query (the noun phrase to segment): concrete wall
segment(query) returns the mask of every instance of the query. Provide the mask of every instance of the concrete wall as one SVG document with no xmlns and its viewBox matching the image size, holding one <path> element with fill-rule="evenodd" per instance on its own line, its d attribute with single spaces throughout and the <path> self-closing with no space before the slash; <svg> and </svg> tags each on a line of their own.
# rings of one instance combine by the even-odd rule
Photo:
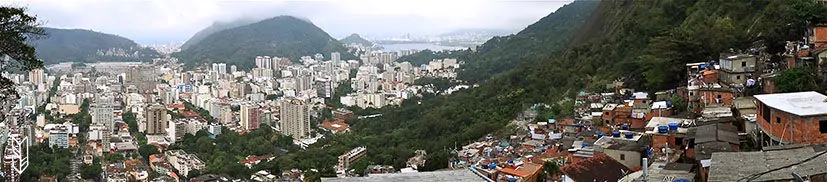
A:
<svg viewBox="0 0 827 182">
<path fill-rule="evenodd" d="M 640 167 L 641 165 L 642 158 L 640 152 L 634 151 L 615 150 L 613 149 L 604 149 L 604 153 L 612 158 L 617 161 L 631 169 L 635 169 L 636 167 Z M 621 155 L 624 155 L 623 159 L 621 159 Z"/>
</svg>

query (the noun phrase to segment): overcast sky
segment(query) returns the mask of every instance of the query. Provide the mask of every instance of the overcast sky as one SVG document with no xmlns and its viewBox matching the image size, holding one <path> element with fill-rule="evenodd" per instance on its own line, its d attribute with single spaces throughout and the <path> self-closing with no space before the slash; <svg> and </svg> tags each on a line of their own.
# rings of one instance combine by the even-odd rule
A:
<svg viewBox="0 0 827 182">
<path fill-rule="evenodd" d="M 0 4 L 28 7 L 28 12 L 36 15 L 47 27 L 89 29 L 101 32 L 120 35 L 134 40 L 140 44 L 167 43 L 171 41 L 184 41 L 198 31 L 217 21 L 229 21 L 241 18 L 263 19 L 280 15 L 292 15 L 308 19 L 336 38 L 341 38 L 353 33 L 359 33 L 369 37 L 386 37 L 403 35 L 407 33 L 414 35 L 433 35 L 466 28 L 505 29 L 521 29 L 547 15 L 571 1 L 551 0 L 368 0 L 284 1 L 251 1 L 171 0 L 147 0 L 143 1 L 129 0 L 10 0 Z"/>
</svg>

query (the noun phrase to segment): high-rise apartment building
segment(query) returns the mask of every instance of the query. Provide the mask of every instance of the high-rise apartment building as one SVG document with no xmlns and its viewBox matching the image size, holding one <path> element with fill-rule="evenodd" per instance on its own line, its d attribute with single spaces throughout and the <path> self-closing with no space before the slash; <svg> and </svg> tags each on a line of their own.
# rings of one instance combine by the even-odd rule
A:
<svg viewBox="0 0 827 182">
<path fill-rule="evenodd" d="M 159 135 L 166 134 L 166 130 L 168 126 L 169 119 L 167 115 L 166 108 L 164 105 L 158 104 L 157 103 L 149 106 L 144 110 L 145 114 L 144 116 L 146 119 L 146 134 Z"/>
<path fill-rule="evenodd" d="M 36 85 L 44 82 L 44 76 L 45 78 L 44 70 L 42 69 L 32 69 L 29 73 L 29 82 Z"/>
<path fill-rule="evenodd" d="M 111 135 L 114 129 L 114 106 L 112 97 L 104 94 L 101 94 L 95 99 L 91 109 L 92 124 L 98 124 L 103 125 L 104 130 L 101 133 L 101 143 L 104 148 L 108 150 L 110 141 Z"/>
<path fill-rule="evenodd" d="M 332 53 L 331 54 L 331 61 L 335 61 L 333 62 L 340 61 L 341 59 L 340 55 L 341 56 L 339 52 L 334 52 Z"/>
<path fill-rule="evenodd" d="M 260 124 L 259 121 L 259 116 L 261 112 L 258 106 L 258 105 L 253 104 L 249 103 L 248 104 L 244 104 L 240 106 L 240 126 L 244 129 L 249 131 L 253 130 L 258 129 Z"/>
<path fill-rule="evenodd" d="M 291 136 L 296 139 L 309 138 L 310 126 L 310 105 L 304 100 L 293 98 L 287 98 L 281 103 L 280 124 L 280 129 L 283 134 Z"/>
</svg>

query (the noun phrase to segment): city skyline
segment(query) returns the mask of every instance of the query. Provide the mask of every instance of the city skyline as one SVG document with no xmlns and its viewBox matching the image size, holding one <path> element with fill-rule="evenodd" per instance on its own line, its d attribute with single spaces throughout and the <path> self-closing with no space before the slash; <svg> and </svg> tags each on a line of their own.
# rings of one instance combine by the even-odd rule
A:
<svg viewBox="0 0 827 182">
<path fill-rule="evenodd" d="M 281 15 L 289 15 L 308 19 L 335 38 L 342 38 L 352 33 L 357 33 L 372 37 L 396 37 L 407 34 L 416 35 L 435 35 L 461 29 L 496 29 L 519 30 L 545 16 L 571 1 L 470 1 L 463 0 L 451 1 L 278 1 L 271 2 L 257 1 L 239 2 L 219 1 L 105 1 L 91 0 L 64 2 L 66 1 L 31 1 L 13 0 L 0 4 L 15 6 L 26 7 L 29 13 L 36 15 L 43 25 L 48 27 L 74 29 L 85 29 L 123 36 L 144 45 L 185 41 L 197 32 L 216 22 L 226 22 L 242 19 L 260 20 Z M 127 25 L 122 22 L 132 22 Z"/>
</svg>

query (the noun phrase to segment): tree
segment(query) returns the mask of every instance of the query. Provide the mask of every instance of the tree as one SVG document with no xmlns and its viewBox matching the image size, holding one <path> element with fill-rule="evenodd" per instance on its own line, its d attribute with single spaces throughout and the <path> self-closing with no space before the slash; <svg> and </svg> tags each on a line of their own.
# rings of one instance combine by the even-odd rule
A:
<svg viewBox="0 0 827 182">
<path fill-rule="evenodd" d="M 81 171 L 81 177 L 85 179 L 88 179 L 97 180 L 103 172 L 103 170 L 99 161 L 95 161 L 92 165 L 83 164 Z"/>
<path fill-rule="evenodd" d="M 35 16 L 28 15 L 25 8 L 5 7 L 0 7 L 0 57 L 8 56 L 12 61 L 2 63 L 0 66 L 0 72 L 15 70 L 19 70 L 28 71 L 37 68 L 43 67 L 43 63 L 36 58 L 34 47 L 27 44 L 31 39 L 40 37 L 46 34 L 40 26 Z M 14 84 L 11 80 L 5 77 L 0 77 L 0 99 L 4 102 L 8 102 L 18 98 L 16 91 L 13 86 Z"/>
<path fill-rule="evenodd" d="M 108 154 L 106 158 L 109 163 L 115 163 L 124 161 L 126 159 L 123 155 L 119 154 L 111 153 L 109 154 Z"/>
<path fill-rule="evenodd" d="M 147 161 L 149 160 L 149 156 L 151 155 L 160 153 L 157 147 L 151 145 L 143 144 L 141 145 L 139 145 L 139 149 L 138 150 L 141 155 L 145 161 Z"/>
<path fill-rule="evenodd" d="M 816 90 L 817 88 L 816 83 L 815 85 L 816 78 L 815 74 L 808 68 L 799 67 L 786 70 L 780 73 L 774 80 L 780 92 L 796 92 Z"/>
</svg>

